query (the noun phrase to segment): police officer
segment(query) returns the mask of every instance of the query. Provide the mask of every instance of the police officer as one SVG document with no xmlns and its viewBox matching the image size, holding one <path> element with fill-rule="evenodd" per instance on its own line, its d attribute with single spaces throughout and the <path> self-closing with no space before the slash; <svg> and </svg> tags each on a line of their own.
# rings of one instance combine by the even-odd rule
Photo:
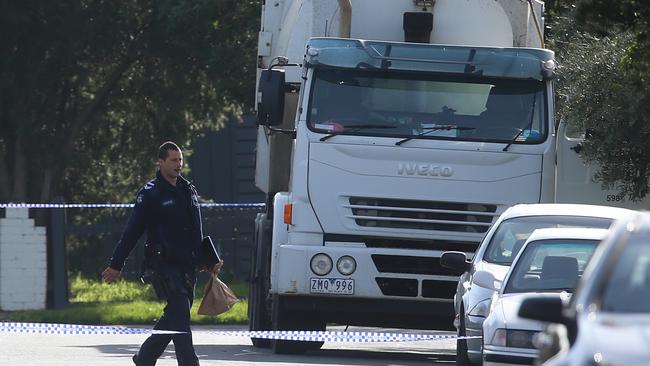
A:
<svg viewBox="0 0 650 366">
<path fill-rule="evenodd" d="M 124 262 L 143 233 L 147 233 L 145 263 L 146 277 L 153 286 L 159 298 L 164 298 L 167 302 L 163 314 L 154 327 L 155 330 L 164 330 L 184 332 L 177 334 L 152 334 L 142 345 L 138 353 L 133 356 L 133 362 L 139 366 L 155 365 L 156 361 L 165 350 L 170 341 L 174 342 L 177 361 L 179 366 L 189 366 L 200 365 L 194 349 L 190 327 L 190 309 L 193 301 L 197 269 L 201 269 L 200 246 L 203 238 L 200 211 L 197 194 L 193 185 L 180 175 L 183 162 L 182 150 L 174 143 L 169 141 L 162 144 L 159 149 L 159 168 L 155 178 L 147 183 L 137 194 L 135 205 L 123 234 L 114 251 L 108 267 L 103 271 L 102 276 L 106 282 L 111 283 L 119 279 Z M 209 271 L 218 271 L 223 262 L 210 267 Z"/>
</svg>

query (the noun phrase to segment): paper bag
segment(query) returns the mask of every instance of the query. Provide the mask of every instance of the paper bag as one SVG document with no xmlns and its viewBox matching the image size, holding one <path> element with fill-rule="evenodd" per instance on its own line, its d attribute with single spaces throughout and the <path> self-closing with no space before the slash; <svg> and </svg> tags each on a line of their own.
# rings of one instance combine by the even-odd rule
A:
<svg viewBox="0 0 650 366">
<path fill-rule="evenodd" d="M 197 313 L 201 315 L 217 315 L 227 311 L 239 300 L 229 287 L 218 278 L 216 274 L 211 273 L 211 277 L 205 285 L 203 298 L 199 307 Z"/>
</svg>

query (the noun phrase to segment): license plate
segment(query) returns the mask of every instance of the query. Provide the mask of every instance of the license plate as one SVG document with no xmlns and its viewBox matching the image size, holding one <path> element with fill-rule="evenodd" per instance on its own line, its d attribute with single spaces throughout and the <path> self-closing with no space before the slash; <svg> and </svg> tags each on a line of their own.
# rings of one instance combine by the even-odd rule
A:
<svg viewBox="0 0 650 366">
<path fill-rule="evenodd" d="M 311 278 L 310 293 L 333 294 L 351 295 L 354 294 L 354 279 L 328 278 Z"/>
</svg>

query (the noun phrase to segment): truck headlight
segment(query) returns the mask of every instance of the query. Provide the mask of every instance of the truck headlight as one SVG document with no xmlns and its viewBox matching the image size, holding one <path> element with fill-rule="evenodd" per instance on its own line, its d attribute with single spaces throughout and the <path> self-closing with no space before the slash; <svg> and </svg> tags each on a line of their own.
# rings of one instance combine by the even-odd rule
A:
<svg viewBox="0 0 650 366">
<path fill-rule="evenodd" d="M 356 262 L 353 257 L 346 255 L 341 257 L 340 257 L 337 262 L 337 269 L 341 274 L 346 276 L 351 274 L 355 272 L 356 268 Z"/>
<path fill-rule="evenodd" d="M 333 264 L 332 260 L 326 253 L 320 253 L 313 256 L 310 262 L 310 266 L 313 273 L 317 275 L 322 276 L 326 275 L 332 270 Z"/>
</svg>

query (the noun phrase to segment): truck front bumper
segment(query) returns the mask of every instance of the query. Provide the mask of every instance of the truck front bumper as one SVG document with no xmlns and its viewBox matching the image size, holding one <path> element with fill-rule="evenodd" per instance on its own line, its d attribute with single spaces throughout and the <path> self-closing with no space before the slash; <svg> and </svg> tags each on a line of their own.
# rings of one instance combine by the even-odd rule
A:
<svg viewBox="0 0 650 366">
<path fill-rule="evenodd" d="M 342 297 L 291 295 L 282 295 L 282 304 L 289 310 L 308 311 L 330 323 L 336 323 L 345 325 L 369 326 L 399 328 L 420 329 L 444 329 L 453 330 L 453 304 L 447 303 L 431 302 L 383 298 L 377 299 L 349 297 Z"/>
</svg>

